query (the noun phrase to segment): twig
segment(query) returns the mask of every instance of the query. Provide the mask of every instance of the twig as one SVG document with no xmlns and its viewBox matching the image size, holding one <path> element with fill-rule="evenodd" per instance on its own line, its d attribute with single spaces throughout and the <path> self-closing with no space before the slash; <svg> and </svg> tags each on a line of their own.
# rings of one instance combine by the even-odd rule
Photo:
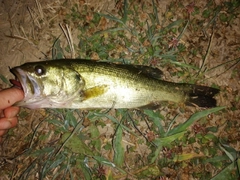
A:
<svg viewBox="0 0 240 180">
<path fill-rule="evenodd" d="M 64 142 L 61 146 L 57 151 L 55 155 L 56 156 L 60 153 L 62 149 L 71 138 L 71 136 L 72 138 L 74 134 L 79 130 L 82 125 L 82 120 L 80 120 L 77 125 L 74 129 L 71 134 Z"/>
<path fill-rule="evenodd" d="M 214 69 L 229 63 L 235 61 L 237 61 L 228 68 L 224 71 L 219 74 L 217 74 L 211 77 L 210 77 L 206 79 L 210 79 L 214 77 L 218 77 L 225 73 L 232 68 L 237 65 L 240 61 L 240 57 L 238 58 L 237 58 L 233 60 L 231 60 L 216 66 L 208 70 L 208 72 Z"/>
<path fill-rule="evenodd" d="M 64 28 L 62 24 L 59 24 L 62 30 L 63 31 L 68 43 L 70 47 L 71 53 L 71 58 L 75 58 L 75 51 L 73 43 L 73 38 L 72 40 L 71 32 L 67 24 L 66 24 Z"/>
<path fill-rule="evenodd" d="M 34 24 L 39 28 L 41 29 L 41 26 L 38 20 L 38 18 L 36 18 L 35 19 L 34 14 L 30 7 L 27 7 L 27 9 L 32 19 Z"/>
<path fill-rule="evenodd" d="M 42 20 L 44 19 L 44 16 L 43 11 L 41 5 L 38 0 L 35 0 L 35 2 L 36 2 L 39 13 Z"/>
<path fill-rule="evenodd" d="M 211 49 L 212 42 L 214 35 L 214 31 L 212 31 L 212 33 L 210 37 L 209 44 L 208 42 L 208 47 L 205 55 L 201 66 L 197 74 L 197 77 L 199 75 L 202 70 L 202 68 L 203 68 L 205 64 Z"/>
</svg>

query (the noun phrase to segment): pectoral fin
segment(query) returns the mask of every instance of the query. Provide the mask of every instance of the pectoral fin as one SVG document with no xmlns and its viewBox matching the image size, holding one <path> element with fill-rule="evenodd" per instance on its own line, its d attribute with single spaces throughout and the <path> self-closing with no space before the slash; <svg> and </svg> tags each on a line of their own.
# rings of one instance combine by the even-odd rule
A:
<svg viewBox="0 0 240 180">
<path fill-rule="evenodd" d="M 102 86 L 97 86 L 87 89 L 82 92 L 83 100 L 84 100 L 96 97 L 101 95 L 105 93 L 109 88 L 109 86 L 107 85 L 100 85 Z"/>
</svg>

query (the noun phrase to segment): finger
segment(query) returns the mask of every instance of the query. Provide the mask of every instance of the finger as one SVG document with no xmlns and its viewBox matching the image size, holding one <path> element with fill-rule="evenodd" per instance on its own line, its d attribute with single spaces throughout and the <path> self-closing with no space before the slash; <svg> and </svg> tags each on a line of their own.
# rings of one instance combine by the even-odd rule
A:
<svg viewBox="0 0 240 180">
<path fill-rule="evenodd" d="M 15 88 L 8 88 L 10 89 L 5 89 L 0 92 L 0 109 L 4 109 L 11 106 L 12 105 L 16 102 L 22 100 L 24 98 L 24 94 L 22 90 Z"/>
<path fill-rule="evenodd" d="M 0 110 L 0 118 L 4 117 L 4 115 L 3 110 Z"/>
<path fill-rule="evenodd" d="M 0 130 L 0 138 L 1 140 L 1 136 L 2 136 L 7 133 L 8 130 Z M 1 142 L 1 141 L 0 140 L 0 142 Z"/>
<path fill-rule="evenodd" d="M 15 127 L 17 124 L 17 120 L 18 122 L 17 117 L 13 117 L 11 118 L 4 118 L 0 119 L 0 130 L 5 130 Z"/>
<path fill-rule="evenodd" d="M 11 118 L 16 116 L 19 112 L 20 108 L 15 106 L 11 106 L 13 107 L 6 108 L 4 111 L 4 116 L 7 118 Z"/>
</svg>

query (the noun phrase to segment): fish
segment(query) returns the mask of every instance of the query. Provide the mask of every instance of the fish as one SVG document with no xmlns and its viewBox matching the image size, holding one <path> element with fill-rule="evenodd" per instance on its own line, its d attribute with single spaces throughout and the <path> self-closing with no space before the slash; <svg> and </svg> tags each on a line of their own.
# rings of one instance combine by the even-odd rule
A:
<svg viewBox="0 0 240 180">
<path fill-rule="evenodd" d="M 162 71 L 157 68 L 141 65 L 121 64 L 81 59 L 59 59 L 57 60 L 49 60 L 37 62 L 28 62 L 22 65 L 9 69 L 14 74 L 15 78 L 10 80 L 12 85 L 24 91 L 24 99 L 14 105 L 32 109 L 43 108 L 58 108 L 81 109 L 119 109 L 123 108 L 130 109 L 138 108 L 159 107 L 163 101 L 181 103 L 193 106 L 197 106 L 206 108 L 215 107 L 217 103 L 214 96 L 219 93 L 219 89 L 206 86 L 191 84 L 170 82 L 162 79 Z"/>
</svg>

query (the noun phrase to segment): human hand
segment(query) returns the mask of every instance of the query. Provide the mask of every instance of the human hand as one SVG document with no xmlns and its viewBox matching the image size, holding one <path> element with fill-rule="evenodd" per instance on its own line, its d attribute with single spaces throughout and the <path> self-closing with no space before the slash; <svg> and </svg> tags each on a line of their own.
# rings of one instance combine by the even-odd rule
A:
<svg viewBox="0 0 240 180">
<path fill-rule="evenodd" d="M 16 126 L 18 121 L 17 119 L 17 115 L 20 109 L 19 107 L 13 106 L 12 105 L 16 102 L 21 100 L 24 98 L 24 94 L 22 90 L 15 88 L 8 88 L 10 89 L 5 89 L 1 91 L 0 92 L 0 142 L 2 141 L 2 137 L 8 130 L 8 129 L 12 128 Z"/>
</svg>

